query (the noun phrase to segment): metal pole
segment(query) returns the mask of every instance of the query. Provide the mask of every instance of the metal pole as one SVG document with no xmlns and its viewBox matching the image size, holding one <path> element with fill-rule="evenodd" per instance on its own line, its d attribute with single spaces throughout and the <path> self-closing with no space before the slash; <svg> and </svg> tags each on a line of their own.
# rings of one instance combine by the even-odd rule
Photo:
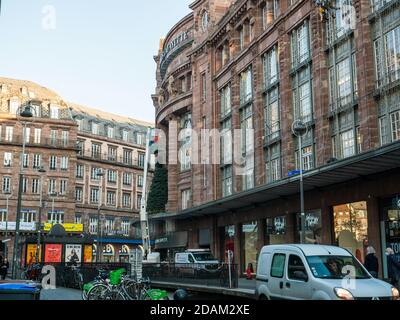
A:
<svg viewBox="0 0 400 320">
<path fill-rule="evenodd" d="M 146 145 L 146 151 L 144 167 L 143 183 L 140 215 L 141 227 L 142 236 L 144 251 L 144 260 L 147 260 L 147 256 L 151 251 L 150 241 L 149 226 L 147 210 L 147 198 L 146 193 L 147 183 L 148 165 L 150 154 L 150 141 L 152 128 L 148 128 L 147 132 Z"/>
<path fill-rule="evenodd" d="M 43 199 L 42 195 L 43 187 L 43 174 L 41 175 L 40 186 L 40 203 L 38 220 L 37 233 L 37 242 L 36 259 L 36 263 L 39 263 L 40 255 L 41 234 L 41 220 L 43 204 Z"/>
<path fill-rule="evenodd" d="M 306 240 L 305 233 L 305 214 L 304 193 L 303 172 L 303 158 L 302 141 L 302 137 L 303 136 L 299 135 L 299 152 L 300 172 L 300 198 L 301 204 L 301 243 L 305 245 L 305 238 Z"/>
<path fill-rule="evenodd" d="M 8 226 L 9 208 L 9 200 L 11 196 L 9 194 L 6 199 L 6 222 L 5 239 L 6 240 L 5 247 L 5 258 L 9 259 L 8 258 L 8 240 L 7 242 L 8 234 Z"/>
<path fill-rule="evenodd" d="M 18 194 L 17 201 L 16 224 L 13 255 L 12 276 L 13 279 L 16 279 L 18 251 L 19 243 L 20 222 L 21 216 L 22 194 L 23 188 L 24 162 L 25 148 L 26 136 L 25 138 L 26 132 L 26 127 L 27 123 L 25 121 L 23 129 L 23 138 L 22 151 L 20 167 L 19 180 Z"/>
<path fill-rule="evenodd" d="M 102 191 L 103 173 L 100 175 L 98 172 L 99 182 L 99 197 L 97 215 L 97 229 L 98 239 L 97 258 L 97 263 L 101 263 L 102 257 L 102 242 L 101 238 L 102 236 L 100 219 L 101 215 L 101 209 L 102 195 Z"/>
</svg>

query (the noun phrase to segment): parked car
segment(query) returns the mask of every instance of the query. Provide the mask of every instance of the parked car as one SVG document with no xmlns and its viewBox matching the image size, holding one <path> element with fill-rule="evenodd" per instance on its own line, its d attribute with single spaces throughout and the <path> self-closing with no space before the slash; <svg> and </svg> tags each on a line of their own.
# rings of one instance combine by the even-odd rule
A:
<svg viewBox="0 0 400 320">
<path fill-rule="evenodd" d="M 319 245 L 276 245 L 274 246 L 267 246 L 262 249 L 259 256 L 256 283 L 256 297 L 261 300 L 287 299 L 292 300 L 399 300 L 399 291 L 388 283 L 373 278 L 358 260 L 347 250 L 339 247 Z"/>
<path fill-rule="evenodd" d="M 188 250 L 184 252 L 175 254 L 175 265 L 177 273 L 186 274 L 197 276 L 207 274 L 214 274 L 218 272 L 220 264 L 215 258 L 209 250 L 197 250 Z"/>
</svg>

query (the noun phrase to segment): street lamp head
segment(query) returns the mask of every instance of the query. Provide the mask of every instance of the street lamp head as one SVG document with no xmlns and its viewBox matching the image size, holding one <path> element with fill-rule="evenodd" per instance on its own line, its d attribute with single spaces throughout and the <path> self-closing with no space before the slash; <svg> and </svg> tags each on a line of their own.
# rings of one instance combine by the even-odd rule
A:
<svg viewBox="0 0 400 320">
<path fill-rule="evenodd" d="M 292 127 L 292 131 L 295 136 L 300 137 L 301 137 L 307 134 L 308 130 L 308 126 L 301 120 L 297 120 L 293 123 Z"/>
<path fill-rule="evenodd" d="M 40 168 L 39 166 L 38 172 L 40 173 L 44 173 L 42 174 L 46 173 L 46 171 L 42 165 Z"/>
<path fill-rule="evenodd" d="M 20 112 L 20 116 L 24 118 L 33 118 L 34 115 L 31 104 L 29 104 L 25 106 L 23 111 Z"/>
</svg>

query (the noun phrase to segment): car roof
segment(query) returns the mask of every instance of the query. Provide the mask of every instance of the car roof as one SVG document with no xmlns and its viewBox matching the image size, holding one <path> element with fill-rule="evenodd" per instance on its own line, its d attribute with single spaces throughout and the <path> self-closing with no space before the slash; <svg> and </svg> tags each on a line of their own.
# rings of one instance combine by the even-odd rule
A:
<svg viewBox="0 0 400 320">
<path fill-rule="evenodd" d="M 324 245 L 304 244 L 290 244 L 286 245 L 277 245 L 265 246 L 262 250 L 262 252 L 267 252 L 275 250 L 284 250 L 297 249 L 303 252 L 305 256 L 325 256 L 330 255 L 347 256 L 351 256 L 350 252 L 343 248 L 335 246 Z"/>
</svg>

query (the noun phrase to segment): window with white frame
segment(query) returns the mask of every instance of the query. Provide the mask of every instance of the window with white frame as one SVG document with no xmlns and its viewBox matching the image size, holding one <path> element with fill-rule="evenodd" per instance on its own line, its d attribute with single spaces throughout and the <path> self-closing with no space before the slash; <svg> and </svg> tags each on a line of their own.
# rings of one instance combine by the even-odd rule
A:
<svg viewBox="0 0 400 320">
<path fill-rule="evenodd" d="M 94 122 L 91 123 L 92 134 L 97 135 L 99 134 L 99 124 Z"/>
<path fill-rule="evenodd" d="M 221 89 L 220 92 L 220 98 L 221 114 L 221 118 L 225 117 L 225 116 L 230 114 L 232 110 L 231 99 L 231 88 L 230 84 Z"/>
<path fill-rule="evenodd" d="M 278 61 L 277 46 L 275 46 L 265 54 L 263 56 L 264 78 L 264 84 L 267 89 L 270 85 L 271 85 L 277 82 L 279 77 L 278 68 Z"/>
<path fill-rule="evenodd" d="M 52 104 L 51 106 L 50 104 L 50 118 L 53 119 L 59 119 L 59 107 L 56 105 Z"/>
<path fill-rule="evenodd" d="M 60 180 L 60 195 L 66 195 L 67 191 L 67 189 L 68 181 L 66 180 Z"/>
<path fill-rule="evenodd" d="M 108 146 L 108 160 L 111 161 L 116 161 L 117 159 L 117 147 L 112 146 Z"/>
<path fill-rule="evenodd" d="M 13 154 L 10 152 L 5 152 L 4 155 L 4 166 L 7 167 L 11 167 L 12 165 Z"/>
<path fill-rule="evenodd" d="M 117 171 L 113 170 L 107 170 L 107 181 L 110 183 L 116 183 L 117 181 Z"/>
<path fill-rule="evenodd" d="M 82 214 L 78 213 L 76 213 L 75 216 L 75 224 L 82 224 Z"/>
<path fill-rule="evenodd" d="M 249 102 L 253 99 L 253 87 L 252 78 L 253 78 L 252 73 L 252 69 L 251 65 L 248 69 L 240 74 L 240 104 L 243 105 Z"/>
<path fill-rule="evenodd" d="M 52 129 L 50 133 L 50 141 L 51 145 L 56 145 L 57 143 L 57 138 L 58 130 Z"/>
<path fill-rule="evenodd" d="M 292 59 L 292 66 L 293 68 L 301 64 L 309 59 L 310 55 L 310 46 L 309 25 L 307 20 L 302 25 L 293 31 L 291 35 Z"/>
<path fill-rule="evenodd" d="M 112 218 L 108 217 L 107 219 L 106 217 L 105 226 L 105 231 L 107 234 L 115 232 L 114 231 L 114 218 Z"/>
<path fill-rule="evenodd" d="M 29 223 L 36 222 L 36 211 L 34 210 L 28 210 L 25 209 L 21 210 L 21 222 Z"/>
<path fill-rule="evenodd" d="M 137 178 L 137 187 L 141 188 L 141 186 L 142 188 L 144 183 L 144 179 L 143 175 L 138 175 Z"/>
<path fill-rule="evenodd" d="M 83 179 L 84 175 L 84 165 L 80 164 L 77 164 L 76 169 L 76 178 L 81 179 Z"/>
<path fill-rule="evenodd" d="M 138 193 L 136 199 L 136 208 L 139 210 L 141 210 L 142 202 L 141 204 L 142 200 L 142 194 L 140 193 Z"/>
<path fill-rule="evenodd" d="M 144 143 L 143 134 L 139 133 L 137 133 L 136 136 L 136 143 L 139 145 L 143 145 Z"/>
<path fill-rule="evenodd" d="M 52 155 L 51 157 L 50 155 L 50 161 L 49 166 L 50 170 L 56 170 L 57 166 L 57 156 Z"/>
<path fill-rule="evenodd" d="M 75 192 L 75 198 L 76 202 L 82 203 L 83 199 L 83 191 L 82 187 L 76 187 Z"/>
<path fill-rule="evenodd" d="M 61 137 L 62 141 L 62 145 L 65 146 L 69 145 L 68 144 L 69 136 L 69 131 L 63 130 L 62 133 Z"/>
<path fill-rule="evenodd" d="M 103 171 L 100 168 L 96 167 L 92 167 L 91 170 L 91 180 L 94 181 L 98 181 L 100 180 L 100 176 L 99 178 L 98 173 L 100 173 Z"/>
<path fill-rule="evenodd" d="M 39 194 L 40 192 L 40 179 L 37 178 L 33 178 L 32 181 L 32 189 L 31 187 L 32 194 Z"/>
<path fill-rule="evenodd" d="M 13 140 L 13 135 L 14 127 L 10 126 L 6 126 L 5 139 L 5 141 L 10 142 L 14 141 Z"/>
<path fill-rule="evenodd" d="M 129 236 L 130 234 L 130 223 L 128 219 L 123 219 L 121 223 L 121 230 L 124 236 Z"/>
<path fill-rule="evenodd" d="M 28 178 L 24 177 L 22 180 L 22 193 L 25 194 L 27 193 L 28 187 Z"/>
<path fill-rule="evenodd" d="M 93 204 L 98 204 L 99 202 L 99 195 L 100 193 L 98 188 L 91 188 L 90 193 L 90 202 Z"/>
<path fill-rule="evenodd" d="M 122 206 L 125 208 L 130 208 L 131 206 L 131 194 L 129 193 L 123 193 L 122 198 Z"/>
<path fill-rule="evenodd" d="M 24 154 L 23 157 L 23 166 L 24 168 L 28 168 L 29 166 L 29 154 Z"/>
<path fill-rule="evenodd" d="M 40 128 L 35 128 L 34 131 L 34 143 L 36 144 L 40 144 L 41 142 L 41 135 L 42 129 Z"/>
<path fill-rule="evenodd" d="M 39 169 L 42 165 L 42 155 L 40 154 L 34 154 L 33 157 L 33 169 Z"/>
<path fill-rule="evenodd" d="M 15 115 L 16 115 L 20 106 L 20 102 L 18 98 L 11 98 L 9 102 L 9 110 L 10 114 Z"/>
<path fill-rule="evenodd" d="M 341 149 L 343 158 L 347 158 L 352 156 L 355 155 L 355 143 L 354 130 L 352 129 L 341 133 Z"/>
<path fill-rule="evenodd" d="M 229 165 L 222 168 L 222 196 L 225 197 L 229 196 L 233 194 L 233 166 L 231 165 Z"/>
<path fill-rule="evenodd" d="M 2 187 L 3 193 L 10 193 L 11 191 L 11 177 L 3 177 L 2 183 Z"/>
<path fill-rule="evenodd" d="M 282 175 L 281 170 L 281 152 L 280 143 L 276 143 L 272 145 L 266 150 L 266 179 L 267 183 L 272 183 L 281 179 Z"/>
<path fill-rule="evenodd" d="M 129 138 L 129 131 L 125 130 L 123 130 L 122 133 L 122 140 L 126 142 L 128 142 Z"/>
<path fill-rule="evenodd" d="M 100 159 L 101 157 L 101 145 L 96 143 L 92 143 L 92 157 L 96 159 Z"/>
<path fill-rule="evenodd" d="M 48 189 L 48 193 L 51 195 L 56 193 L 56 179 L 49 179 Z"/>
<path fill-rule="evenodd" d="M 5 209 L 0 209 L 0 222 L 7 222 L 8 218 L 7 220 L 8 215 L 7 214 L 7 210 Z"/>
<path fill-rule="evenodd" d="M 64 222 L 64 211 L 54 210 L 49 210 L 48 213 L 48 223 L 53 224 L 63 224 Z"/>
<path fill-rule="evenodd" d="M 279 93 L 279 89 L 276 87 L 266 93 L 265 98 L 265 123 L 266 137 L 268 141 L 278 138 L 280 135 L 280 108 Z"/>
<path fill-rule="evenodd" d="M 90 217 L 89 222 L 89 233 L 93 234 L 97 234 L 98 228 L 98 219 L 95 217 Z"/>
<path fill-rule="evenodd" d="M 395 111 L 397 112 L 393 112 L 390 116 L 391 130 L 392 142 L 400 140 L 400 111 Z"/>
<path fill-rule="evenodd" d="M 65 156 L 62 156 L 61 159 L 61 170 L 65 171 L 68 170 L 69 161 L 69 157 Z"/>
<path fill-rule="evenodd" d="M 115 138 L 114 137 L 114 127 L 108 126 L 107 131 L 107 137 L 111 139 Z"/>
<path fill-rule="evenodd" d="M 189 189 L 181 191 L 181 209 L 184 210 L 185 210 L 191 207 L 191 200 L 192 194 L 191 189 Z"/>
<path fill-rule="evenodd" d="M 123 163 L 127 165 L 132 165 L 132 150 L 124 149 L 123 152 Z"/>
<path fill-rule="evenodd" d="M 114 191 L 107 191 L 107 205 L 110 206 L 115 206 L 116 204 L 116 192 Z"/>
<path fill-rule="evenodd" d="M 145 164 L 145 154 L 140 152 L 138 154 L 138 166 L 142 168 L 144 168 Z"/>
<path fill-rule="evenodd" d="M 132 184 L 132 175 L 133 174 L 129 173 L 124 172 L 123 175 L 123 184 L 127 186 L 131 186 Z"/>
</svg>

